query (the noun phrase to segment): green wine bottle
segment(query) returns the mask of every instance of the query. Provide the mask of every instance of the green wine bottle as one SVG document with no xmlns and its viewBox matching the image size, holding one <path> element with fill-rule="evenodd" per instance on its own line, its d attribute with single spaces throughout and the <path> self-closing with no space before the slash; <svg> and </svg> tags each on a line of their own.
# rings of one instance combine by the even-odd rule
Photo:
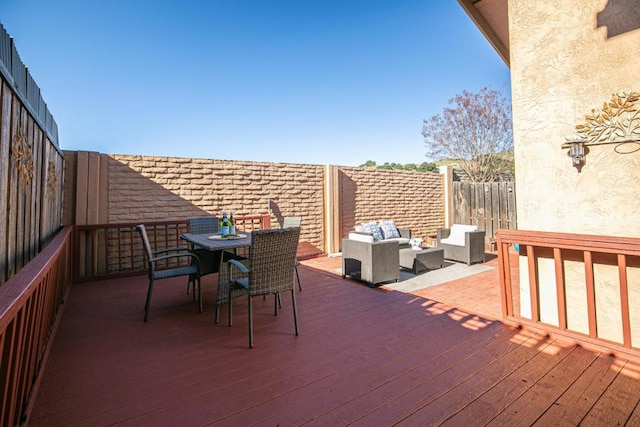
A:
<svg viewBox="0 0 640 427">
<path fill-rule="evenodd" d="M 237 235 L 234 217 L 233 216 L 233 212 L 230 213 L 229 233 L 230 235 L 235 236 Z"/>
<path fill-rule="evenodd" d="M 223 212 L 222 217 L 220 232 L 222 237 L 227 237 L 230 233 L 229 221 L 226 212 Z"/>
</svg>

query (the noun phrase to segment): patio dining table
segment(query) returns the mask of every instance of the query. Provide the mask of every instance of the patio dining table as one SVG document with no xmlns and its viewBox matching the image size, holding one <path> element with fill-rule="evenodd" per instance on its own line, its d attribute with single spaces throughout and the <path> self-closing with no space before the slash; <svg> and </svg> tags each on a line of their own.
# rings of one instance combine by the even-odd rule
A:
<svg viewBox="0 0 640 427">
<path fill-rule="evenodd" d="M 251 233 L 240 233 L 236 236 L 230 237 L 223 237 L 219 234 L 215 233 L 197 234 L 185 233 L 180 236 L 182 240 L 186 241 L 198 248 L 214 252 L 219 250 L 220 254 L 220 263 L 218 275 L 218 282 L 216 298 L 216 315 L 215 322 L 218 323 L 218 314 L 220 306 L 228 301 L 228 284 L 230 279 L 228 270 L 224 264 L 224 252 L 230 250 L 236 250 L 239 248 L 250 248 L 251 244 Z"/>
</svg>

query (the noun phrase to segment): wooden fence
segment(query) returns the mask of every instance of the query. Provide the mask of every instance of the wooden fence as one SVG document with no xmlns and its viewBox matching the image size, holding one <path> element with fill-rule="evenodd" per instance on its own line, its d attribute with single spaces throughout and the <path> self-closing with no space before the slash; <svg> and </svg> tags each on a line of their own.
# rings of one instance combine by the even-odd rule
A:
<svg viewBox="0 0 640 427">
<path fill-rule="evenodd" d="M 0 25 L 0 196 L 0 277 L 0 286 L 13 276 L 46 246 L 60 229 L 62 221 L 62 191 L 64 162 L 62 153 L 57 146 L 57 128 L 39 94 L 39 90 L 18 56 L 12 41 Z"/>
<path fill-rule="evenodd" d="M 497 229 L 517 229 L 516 208 L 516 191 L 514 182 L 497 182 L 475 183 L 455 181 L 454 186 L 454 223 L 474 225 L 478 225 L 480 230 L 485 230 L 487 239 L 495 238 Z"/>
<path fill-rule="evenodd" d="M 44 130 L 50 140 L 58 147 L 58 129 L 57 124 L 43 98 L 40 89 L 31 75 L 28 69 L 22 61 L 13 40 L 2 25 L 0 23 L 0 73 L 14 90 L 16 94 L 23 102 L 24 106 L 30 113 L 38 124 L 40 128 Z"/>
</svg>

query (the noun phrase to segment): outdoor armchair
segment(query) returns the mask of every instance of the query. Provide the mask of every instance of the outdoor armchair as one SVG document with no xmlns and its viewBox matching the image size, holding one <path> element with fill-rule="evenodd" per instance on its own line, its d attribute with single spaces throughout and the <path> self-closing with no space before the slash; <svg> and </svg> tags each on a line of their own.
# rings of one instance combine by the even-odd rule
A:
<svg viewBox="0 0 640 427">
<path fill-rule="evenodd" d="M 477 226 L 469 225 L 453 224 L 451 228 L 437 230 L 437 247 L 444 249 L 444 258 L 455 261 L 464 262 L 468 265 L 479 262 L 481 263 L 485 261 L 485 231 L 478 231 Z"/>
<path fill-rule="evenodd" d="M 199 311 L 202 312 L 202 304 L 200 280 L 200 270 L 198 257 L 183 247 L 170 248 L 152 251 L 144 224 L 140 224 L 135 227 L 141 237 L 145 254 L 147 261 L 149 282 L 146 300 L 144 308 L 144 321 L 146 322 L 148 318 L 148 314 L 155 280 L 183 276 L 189 276 L 189 283 L 194 282 L 194 300 L 197 291 L 197 298 L 199 305 Z M 190 265 L 182 266 L 178 266 L 179 259 L 190 258 Z M 176 266 L 164 268 L 165 265 L 174 265 Z M 162 267 L 159 268 L 159 262 Z"/>
<path fill-rule="evenodd" d="M 201 249 L 195 249 L 192 244 L 191 250 L 198 258 L 200 262 L 200 272 L 201 276 L 218 272 L 220 264 L 220 251 L 214 252 Z M 189 233 L 196 234 L 202 234 L 209 233 L 213 234 L 218 232 L 219 228 L 218 218 L 214 216 L 210 216 L 206 217 L 197 217 L 189 218 L 188 222 L 189 228 Z M 187 293 L 189 293 L 191 280 L 187 285 Z"/>
<path fill-rule="evenodd" d="M 278 314 L 278 294 L 290 290 L 292 301 L 295 331 L 296 337 L 299 333 L 295 295 L 294 268 L 300 232 L 299 227 L 277 229 L 257 230 L 252 232 L 252 241 L 247 266 L 236 260 L 230 260 L 227 265 L 229 270 L 229 277 L 234 277 L 232 270 L 236 270 L 243 275 L 231 280 L 229 284 L 228 295 L 229 304 L 228 311 L 228 325 L 232 326 L 233 291 L 240 291 L 248 295 L 249 347 L 253 347 L 253 328 L 252 297 L 275 294 L 275 314 Z"/>
<path fill-rule="evenodd" d="M 342 239 L 342 277 L 348 276 L 352 278 L 366 282 L 373 286 L 379 283 L 393 281 L 398 281 L 400 276 L 399 265 L 399 244 L 397 240 L 382 240 L 377 242 L 357 240 L 357 234 L 351 233 L 349 239 Z"/>
</svg>

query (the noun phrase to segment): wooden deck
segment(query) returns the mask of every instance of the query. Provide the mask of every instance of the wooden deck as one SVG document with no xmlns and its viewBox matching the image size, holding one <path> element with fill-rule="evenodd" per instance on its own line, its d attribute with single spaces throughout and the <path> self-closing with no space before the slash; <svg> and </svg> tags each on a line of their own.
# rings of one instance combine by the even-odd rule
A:
<svg viewBox="0 0 640 427">
<path fill-rule="evenodd" d="M 301 336 L 294 336 L 290 296 L 284 296 L 281 315 L 273 317 L 273 299 L 254 299 L 255 348 L 247 349 L 246 299 L 235 300 L 233 327 L 213 323 L 214 276 L 205 277 L 205 313 L 199 314 L 182 280 L 158 282 L 148 323 L 142 323 L 146 278 L 142 277 L 85 283 L 73 287 L 51 354 L 29 425 L 225 425 L 232 426 L 353 425 L 371 426 L 444 424 L 454 426 L 497 425 L 640 425 L 640 366 L 539 335 L 505 326 L 496 320 L 501 313 L 496 270 L 410 294 L 370 287 L 328 272 L 340 266 L 340 258 L 319 258 L 303 262 L 300 272 L 304 291 L 297 293 Z"/>
</svg>

